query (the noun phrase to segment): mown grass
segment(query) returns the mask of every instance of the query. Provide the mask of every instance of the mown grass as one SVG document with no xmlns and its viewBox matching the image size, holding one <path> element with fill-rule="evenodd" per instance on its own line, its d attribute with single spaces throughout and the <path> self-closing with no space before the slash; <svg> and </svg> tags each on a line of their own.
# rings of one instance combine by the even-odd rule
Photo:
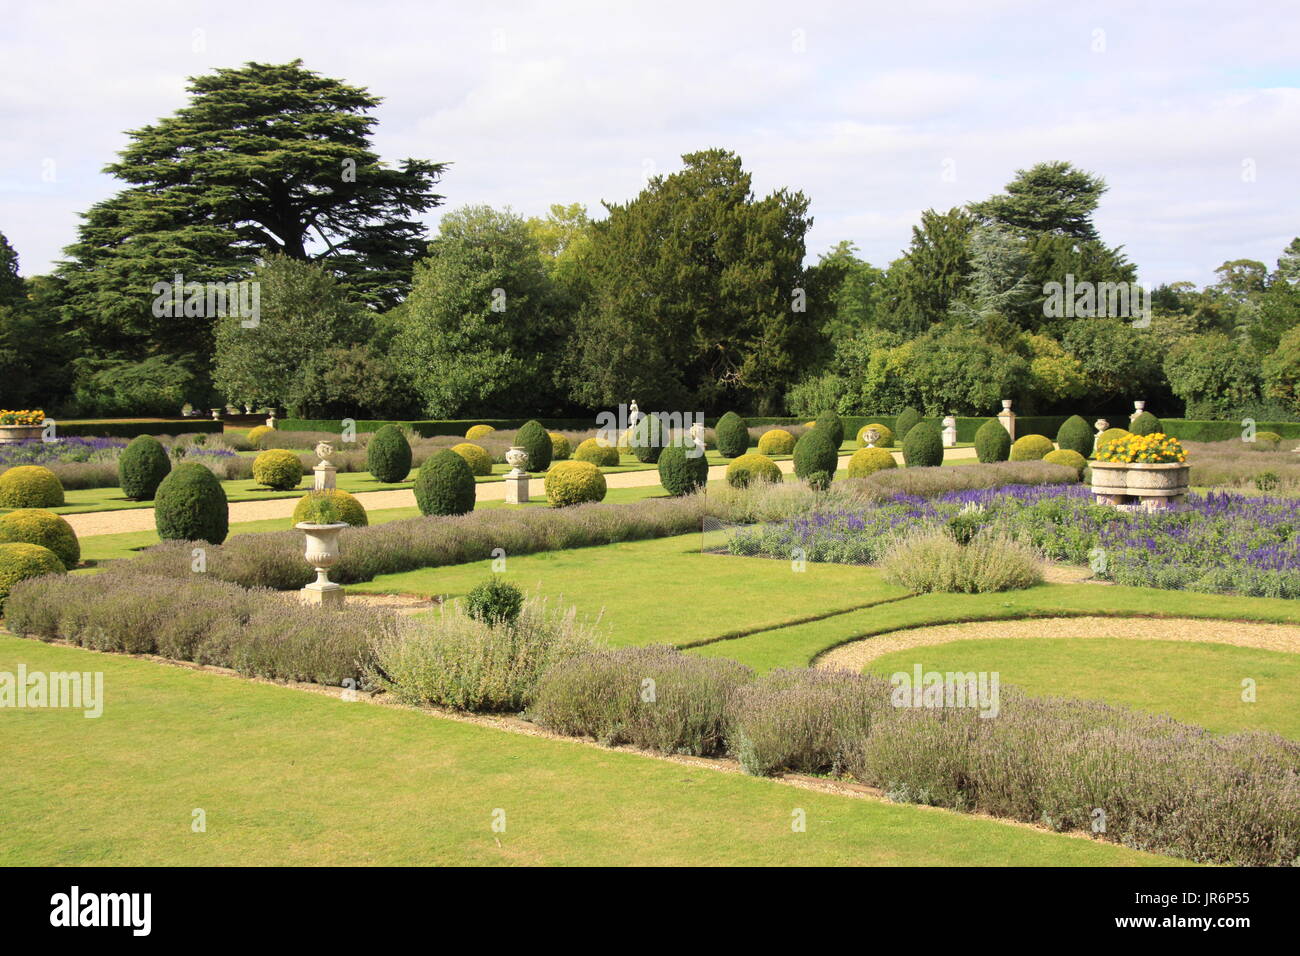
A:
<svg viewBox="0 0 1300 956">
<path fill-rule="evenodd" d="M 1179 865 L 1175 859 L 958 814 L 800 790 L 775 782 L 438 718 L 418 712 L 354 702 L 138 660 L 0 636 L 0 670 L 102 670 L 107 701 L 103 716 L 90 721 L 74 710 L 0 710 L 6 772 L 0 779 L 0 863 L 7 865 L 1044 865 Z M 791 831 L 794 811 L 806 813 L 806 832 Z M 495 811 L 504 811 L 505 832 L 492 830 Z M 206 831 L 194 833 L 195 810 L 204 812 Z"/>
</svg>

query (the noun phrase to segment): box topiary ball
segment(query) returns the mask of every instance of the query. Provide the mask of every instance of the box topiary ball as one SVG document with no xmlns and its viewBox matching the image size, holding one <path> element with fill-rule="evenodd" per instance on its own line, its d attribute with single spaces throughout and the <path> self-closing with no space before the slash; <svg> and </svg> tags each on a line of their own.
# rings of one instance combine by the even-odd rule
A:
<svg viewBox="0 0 1300 956">
<path fill-rule="evenodd" d="M 769 458 L 760 454 L 751 453 L 739 456 L 729 463 L 726 472 L 726 481 L 733 487 L 744 488 L 756 483 L 777 483 L 783 480 L 779 467 Z"/>
<path fill-rule="evenodd" d="M 977 430 L 974 441 L 978 460 L 982 463 L 992 463 L 1006 461 L 1009 456 L 1012 443 L 1009 433 L 998 419 L 990 419 Z"/>
<path fill-rule="evenodd" d="M 0 543 L 25 543 L 38 545 L 54 552 L 69 571 L 79 563 L 81 554 L 78 539 L 71 525 L 62 517 L 49 511 L 38 509 L 19 509 L 0 516 Z"/>
<path fill-rule="evenodd" d="M 173 469 L 160 485 L 155 496 L 155 523 L 160 538 L 167 540 L 206 541 L 213 544 L 222 544 L 228 533 L 228 504 L 224 490 L 214 474 L 206 467 L 195 462 L 182 462 Z"/>
<path fill-rule="evenodd" d="M 573 456 L 573 460 L 584 461 L 600 467 L 614 467 L 620 463 L 620 455 L 617 448 L 599 443 L 599 439 L 591 438 L 580 443 Z"/>
<path fill-rule="evenodd" d="M 516 434 L 514 444 L 522 447 L 527 451 L 528 459 L 526 466 L 529 472 L 544 472 L 550 467 L 552 459 L 552 442 L 549 434 L 538 421 L 531 420 L 521 427 Z"/>
<path fill-rule="evenodd" d="M 134 438 L 122 452 L 118 461 L 118 480 L 125 497 L 134 500 L 149 500 L 153 498 L 159 485 L 171 470 L 171 460 L 166 450 L 153 436 L 141 435 Z"/>
<path fill-rule="evenodd" d="M 664 426 L 658 415 L 653 413 L 643 416 L 632 431 L 629 451 L 641 462 L 645 464 L 657 463 L 667 437 L 668 430 Z"/>
<path fill-rule="evenodd" d="M 421 466 L 416 477 L 413 490 L 421 513 L 425 515 L 452 515 L 469 513 L 474 509 L 477 491 L 473 473 L 464 458 L 449 449 L 444 449 L 429 457 Z"/>
<path fill-rule="evenodd" d="M 838 467 L 838 445 L 834 444 L 830 432 L 830 427 L 827 423 L 807 432 L 798 439 L 793 452 L 793 460 L 795 473 L 798 477 L 819 485 L 827 483 Z"/>
<path fill-rule="evenodd" d="M 863 448 L 854 453 L 848 464 L 847 473 L 848 478 L 864 478 L 877 471 L 897 468 L 897 463 L 892 454 L 884 448 L 876 447 L 872 448 Z"/>
<path fill-rule="evenodd" d="M 474 441 L 492 434 L 495 430 L 493 427 L 482 424 L 477 424 L 470 427 L 464 436 L 470 441 Z"/>
<path fill-rule="evenodd" d="M 1052 464 L 1057 464 L 1073 468 L 1081 478 L 1087 462 L 1083 455 L 1072 449 L 1062 448 L 1050 452 L 1043 456 L 1042 461 Z"/>
<path fill-rule="evenodd" d="M 471 588 L 465 599 L 465 610 L 468 616 L 494 627 L 512 624 L 518 619 L 524 602 L 523 594 L 518 587 L 502 579 L 497 575 Z"/>
<path fill-rule="evenodd" d="M 834 448 L 838 450 L 844 439 L 844 427 L 841 417 L 833 410 L 824 410 L 818 416 L 815 422 L 815 430 L 822 432 L 824 436 L 829 437 Z"/>
<path fill-rule="evenodd" d="M 1093 448 L 1094 432 L 1085 419 L 1077 415 L 1073 415 L 1064 422 L 1058 431 L 1056 442 L 1059 448 L 1072 450 L 1084 457 L 1091 455 Z"/>
<path fill-rule="evenodd" d="M 603 500 L 607 490 L 606 478 L 593 463 L 582 461 L 557 462 L 547 473 L 544 484 L 546 496 L 552 507 L 562 507 Z"/>
<path fill-rule="evenodd" d="M 936 424 L 925 422 L 919 422 L 910 428 L 903 439 L 902 448 L 906 467 L 934 467 L 943 464 L 943 448 L 941 432 Z"/>
<path fill-rule="evenodd" d="M 679 496 L 691 493 L 707 484 L 709 466 L 705 454 L 693 454 L 695 448 L 694 444 L 676 443 L 664 449 L 660 456 L 658 464 L 660 483 L 671 496 Z"/>
<path fill-rule="evenodd" d="M 1054 450 L 1054 445 L 1049 439 L 1042 435 L 1030 434 L 1017 439 L 1012 445 L 1009 460 L 1014 461 L 1031 461 L 1040 460 L 1047 454 Z"/>
<path fill-rule="evenodd" d="M 856 441 L 860 447 L 866 447 L 865 433 L 870 429 L 875 429 L 879 436 L 874 446 L 878 448 L 890 448 L 894 446 L 895 434 L 893 430 L 880 424 L 874 423 L 863 426 L 858 432 Z"/>
<path fill-rule="evenodd" d="M 750 438 L 746 421 L 734 412 L 728 411 L 719 420 L 715 428 L 715 447 L 719 454 L 726 458 L 736 458 L 745 454 L 749 446 Z"/>
<path fill-rule="evenodd" d="M 769 456 L 776 455 L 788 455 L 793 452 L 796 442 L 794 435 L 783 429 L 775 428 L 761 434 L 757 446 L 758 453 Z"/>
<path fill-rule="evenodd" d="M 21 581 L 50 574 L 66 574 L 65 565 L 54 552 L 39 545 L 22 542 L 0 543 L 0 611 L 12 588 Z"/>
<path fill-rule="evenodd" d="M 57 476 L 49 468 L 33 465 L 11 467 L 0 475 L 0 508 L 44 508 L 59 507 L 65 504 L 64 490 Z"/>
<path fill-rule="evenodd" d="M 301 498 L 295 507 L 292 518 L 294 524 L 307 520 L 308 512 L 313 500 L 325 496 L 333 507 L 338 516 L 338 520 L 354 527 L 368 527 L 368 517 L 364 507 L 354 495 L 338 489 L 328 489 L 309 492 Z"/>
<path fill-rule="evenodd" d="M 1158 433 L 1163 433 L 1163 426 L 1159 419 L 1149 412 L 1143 411 L 1136 416 L 1130 423 L 1128 430 L 1131 434 L 1143 436 Z"/>
<path fill-rule="evenodd" d="M 470 467 L 472 473 L 476 476 L 486 476 L 492 473 L 493 460 L 487 450 L 476 444 L 466 442 L 453 446 L 450 450 L 462 457 Z"/>
<path fill-rule="evenodd" d="M 1093 451 L 1093 457 L 1107 444 L 1112 441 L 1123 438 L 1130 437 L 1131 433 L 1125 429 L 1119 428 L 1110 428 L 1102 432 L 1096 436 Z"/>
<path fill-rule="evenodd" d="M 901 442 L 915 425 L 922 421 L 922 417 L 918 411 L 914 408 L 909 406 L 898 415 L 894 429 L 897 440 Z"/>
<path fill-rule="evenodd" d="M 552 443 L 552 461 L 558 461 L 570 459 L 572 452 L 572 447 L 568 438 L 564 435 L 557 432 L 548 432 Z"/>
<path fill-rule="evenodd" d="M 251 447 L 255 449 L 261 447 L 260 440 L 265 436 L 274 434 L 276 430 L 266 425 L 262 425 L 250 429 L 246 437 Z"/>
<path fill-rule="evenodd" d="M 395 483 L 405 481 L 409 476 L 412 465 L 412 451 L 406 437 L 398 426 L 391 424 L 383 426 L 371 437 L 367 446 L 367 469 L 376 480 L 385 483 Z"/>
<path fill-rule="evenodd" d="M 258 484 L 274 490 L 289 490 L 297 487 L 301 481 L 304 473 L 302 463 L 295 452 L 282 449 L 271 449 L 258 454 L 254 460 L 252 469 L 253 477 Z"/>
</svg>

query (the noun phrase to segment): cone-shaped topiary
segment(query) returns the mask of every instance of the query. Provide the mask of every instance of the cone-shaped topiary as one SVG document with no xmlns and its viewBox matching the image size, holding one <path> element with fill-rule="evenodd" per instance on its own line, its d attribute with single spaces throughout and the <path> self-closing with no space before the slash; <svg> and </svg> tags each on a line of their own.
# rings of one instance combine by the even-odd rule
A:
<svg viewBox="0 0 1300 956">
<path fill-rule="evenodd" d="M 49 574 L 63 574 L 67 571 L 58 556 L 48 549 L 39 545 L 22 542 L 0 544 L 0 610 L 3 610 L 4 603 L 13 587 L 21 581 Z"/>
<path fill-rule="evenodd" d="M 80 546 L 76 535 L 70 523 L 55 513 L 39 509 L 19 509 L 0 516 L 0 543 L 11 543 L 16 542 L 34 544 L 46 548 L 56 554 L 69 571 L 80 562 Z"/>
<path fill-rule="evenodd" d="M 165 540 L 207 541 L 212 544 L 222 544 L 228 533 L 228 505 L 225 491 L 213 473 L 203 465 L 193 462 L 182 462 L 175 467 L 161 483 L 155 496 L 155 522 L 159 537 Z"/>
<path fill-rule="evenodd" d="M 1093 449 L 1094 433 L 1086 421 L 1081 416 L 1073 415 L 1064 422 L 1058 431 L 1056 442 L 1060 449 L 1073 450 L 1085 458 L 1091 454 Z"/>
<path fill-rule="evenodd" d="M 37 465 L 14 466 L 0 474 L 0 508 L 47 508 L 64 506 L 64 490 L 59 479 L 50 469 Z"/>
<path fill-rule="evenodd" d="M 660 457 L 668 432 L 657 414 L 651 413 L 641 418 L 634 429 L 631 437 L 630 450 L 639 461 L 646 464 L 656 463 Z"/>
<path fill-rule="evenodd" d="M 393 483 L 405 481 L 410 473 L 412 465 L 412 452 L 408 441 L 399 427 L 391 423 L 381 427 L 371 438 L 367 446 L 367 469 L 376 480 L 385 483 Z"/>
<path fill-rule="evenodd" d="M 364 507 L 355 496 L 338 489 L 326 489 L 328 490 L 313 491 L 303 496 L 295 507 L 292 518 L 294 524 L 307 520 L 309 513 L 314 502 L 324 498 L 329 502 L 337 516 L 337 520 L 344 522 L 351 526 L 358 527 L 368 526 L 368 517 Z"/>
<path fill-rule="evenodd" d="M 1009 457 L 1009 461 L 1032 461 L 1041 460 L 1045 455 L 1054 450 L 1053 443 L 1045 436 L 1033 434 L 1020 437 L 1013 443 Z"/>
<path fill-rule="evenodd" d="M 915 425 L 922 421 L 922 417 L 916 409 L 909 406 L 898 415 L 894 429 L 895 440 L 901 442 Z"/>
<path fill-rule="evenodd" d="M 586 461 L 601 467 L 613 467 L 619 465 L 620 459 L 618 449 L 612 446 L 601 444 L 597 438 L 589 438 L 580 443 L 573 456 L 573 460 Z"/>
<path fill-rule="evenodd" d="M 295 488 L 301 481 L 304 473 L 302 463 L 297 454 L 291 451 L 282 449 L 271 449 L 258 454 L 254 460 L 252 470 L 254 480 L 260 485 L 276 490 L 287 490 Z"/>
<path fill-rule="evenodd" d="M 1128 430 L 1131 434 L 1143 436 L 1158 433 L 1163 433 L 1163 427 L 1161 421 L 1155 416 L 1149 412 L 1143 411 L 1136 416 L 1130 423 Z"/>
<path fill-rule="evenodd" d="M 787 455 L 792 453 L 796 443 L 794 436 L 784 429 L 775 428 L 761 434 L 757 446 L 758 453 L 769 456 L 776 455 Z"/>
<path fill-rule="evenodd" d="M 514 444 L 527 450 L 528 460 L 525 466 L 529 472 L 541 473 L 547 471 L 551 464 L 553 447 L 550 435 L 540 423 L 535 420 L 531 420 L 521 427 L 516 434 Z"/>
<path fill-rule="evenodd" d="M 906 467 L 932 467 L 941 465 L 943 461 L 943 448 L 941 432 L 937 425 L 923 421 L 911 426 L 903 440 L 902 449 Z"/>
<path fill-rule="evenodd" d="M 761 454 L 744 454 L 730 462 L 726 471 L 726 479 L 732 487 L 745 487 L 760 482 L 777 483 L 782 481 L 782 474 L 775 462 Z"/>
<path fill-rule="evenodd" d="M 819 426 L 807 432 L 798 439 L 793 452 L 794 474 L 817 487 L 826 487 L 838 466 L 838 445 L 833 443 L 830 423 L 825 423 L 819 418 Z"/>
<path fill-rule="evenodd" d="M 557 432 L 548 432 L 552 442 L 552 461 L 558 461 L 570 459 L 572 452 L 572 446 L 567 436 Z"/>
<path fill-rule="evenodd" d="M 749 446 L 749 436 L 747 422 L 734 412 L 728 411 L 719 420 L 715 428 L 715 447 L 719 454 L 726 458 L 737 458 L 745 454 Z"/>
<path fill-rule="evenodd" d="M 670 495 L 675 496 L 689 494 L 702 487 L 707 483 L 709 465 L 704 454 L 695 454 L 695 444 L 690 442 L 684 443 L 678 442 L 662 450 L 658 464 L 660 483 Z"/>
<path fill-rule="evenodd" d="M 149 500 L 153 498 L 160 483 L 171 470 L 171 460 L 165 449 L 153 436 L 139 435 L 132 440 L 119 456 L 118 471 L 119 484 L 125 496 L 133 500 Z"/>
<path fill-rule="evenodd" d="M 982 463 L 993 463 L 1008 460 L 1012 443 L 1009 433 L 999 420 L 995 418 L 987 421 L 977 430 L 974 441 L 978 459 Z"/>
<path fill-rule="evenodd" d="M 863 448 L 854 453 L 848 464 L 847 473 L 848 478 L 864 478 L 877 471 L 897 468 L 897 463 L 892 454 L 884 448 L 875 447 L 871 448 Z"/>
<path fill-rule="evenodd" d="M 857 442 L 860 448 L 866 446 L 865 434 L 870 429 L 875 429 L 878 435 L 874 447 L 881 448 L 889 448 L 894 447 L 895 435 L 892 429 L 877 423 L 871 423 L 860 428 L 857 435 Z"/>
<path fill-rule="evenodd" d="M 552 507 L 561 507 L 604 500 L 607 489 L 606 479 L 597 467 L 589 462 L 577 461 L 559 462 L 547 473 L 544 483 L 546 495 Z"/>
<path fill-rule="evenodd" d="M 413 488 L 419 509 L 423 515 L 449 515 L 464 514 L 473 510 L 476 502 L 476 484 L 470 467 L 462 457 L 449 449 L 444 449 L 427 458 L 418 471 Z"/>
<path fill-rule="evenodd" d="M 821 412 L 815 421 L 814 429 L 830 439 L 834 449 L 838 450 L 844 440 L 844 425 L 839 415 L 833 410 L 828 409 Z"/>
<path fill-rule="evenodd" d="M 1061 448 L 1045 454 L 1042 461 L 1074 468 L 1077 473 L 1081 478 L 1087 462 L 1083 455 L 1070 448 Z"/>
<path fill-rule="evenodd" d="M 451 450 L 464 458 L 475 476 L 486 476 L 492 473 L 493 460 L 487 450 L 476 444 L 465 442 L 453 446 Z"/>
</svg>

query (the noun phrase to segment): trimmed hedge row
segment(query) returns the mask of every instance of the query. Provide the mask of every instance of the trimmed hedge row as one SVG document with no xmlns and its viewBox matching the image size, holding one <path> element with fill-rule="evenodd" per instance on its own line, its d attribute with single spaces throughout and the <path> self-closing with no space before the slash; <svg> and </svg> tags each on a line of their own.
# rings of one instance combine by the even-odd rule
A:
<svg viewBox="0 0 1300 956">
<path fill-rule="evenodd" d="M 82 421 L 74 420 L 66 422 L 55 419 L 56 435 L 63 437 L 94 437 L 133 438 L 140 435 L 173 436 L 184 434 L 221 434 L 224 430 L 224 422 L 200 418 L 176 420 L 152 421 Z"/>
</svg>

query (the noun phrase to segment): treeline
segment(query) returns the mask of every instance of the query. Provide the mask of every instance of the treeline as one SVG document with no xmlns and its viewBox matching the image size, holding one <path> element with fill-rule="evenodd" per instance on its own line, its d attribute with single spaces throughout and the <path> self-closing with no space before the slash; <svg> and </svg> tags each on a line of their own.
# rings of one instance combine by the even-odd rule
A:
<svg viewBox="0 0 1300 956">
<path fill-rule="evenodd" d="M 274 405 L 306 417 L 440 417 L 571 415 L 636 399 L 643 408 L 710 410 L 737 408 L 760 414 L 870 413 L 914 406 L 929 414 L 989 414 L 1006 397 L 1028 414 L 1106 410 L 1143 396 L 1164 414 L 1279 419 L 1300 412 L 1300 239 L 1283 251 L 1275 269 L 1247 260 L 1225 263 L 1209 288 L 1180 283 L 1135 295 L 1136 267 L 1098 235 L 1092 217 L 1106 186 L 1099 178 L 1059 161 L 1021 171 L 1002 193 L 965 208 L 924 212 L 906 251 L 884 270 L 863 262 L 846 242 L 805 267 L 809 199 L 788 189 L 757 197 L 738 155 L 716 148 L 686 155 L 680 172 L 651 178 L 639 194 L 593 220 L 581 205 L 554 205 L 545 217 L 524 218 L 505 208 L 463 207 L 446 214 L 432 239 L 415 217 L 444 201 L 434 190 L 448 164 L 414 159 L 386 167 L 369 146 L 378 97 L 307 70 L 298 63 L 248 65 L 193 79 L 188 105 L 139 131 L 109 170 L 127 185 L 84 215 L 77 239 L 53 275 L 20 279 L 16 254 L 0 236 L 0 407 L 41 406 L 64 415 L 175 414 L 182 405 Z M 222 317 L 201 301 L 205 286 L 255 282 L 257 315 L 233 307 Z M 179 276 L 196 307 L 158 309 Z M 1067 309 L 1049 292 L 1054 282 L 1071 290 Z M 1109 288 L 1090 300 L 1073 292 Z"/>
</svg>

